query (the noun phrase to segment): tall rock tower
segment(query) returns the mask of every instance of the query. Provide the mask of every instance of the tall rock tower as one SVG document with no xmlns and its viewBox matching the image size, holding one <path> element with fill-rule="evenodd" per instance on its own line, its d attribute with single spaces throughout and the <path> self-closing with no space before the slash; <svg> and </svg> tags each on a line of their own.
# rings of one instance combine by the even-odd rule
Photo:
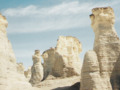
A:
<svg viewBox="0 0 120 90">
<path fill-rule="evenodd" d="M 43 68 L 40 57 L 40 51 L 39 50 L 35 50 L 35 53 L 32 58 L 33 60 L 33 65 L 31 69 L 31 76 L 30 83 L 34 86 L 37 84 L 39 84 L 43 78 Z"/>
<path fill-rule="evenodd" d="M 92 10 L 92 14 L 90 16 L 92 24 L 91 25 L 93 29 L 95 34 L 95 38 L 93 51 L 88 51 L 85 56 L 84 61 L 83 68 L 82 66 L 81 89 L 79 90 L 120 90 L 120 68 L 119 70 L 120 66 L 120 41 L 114 28 L 115 17 L 113 9 L 110 7 L 103 7 L 101 8 L 95 8 Z M 95 53 L 94 55 L 90 52 L 94 52 Z M 93 63 L 97 63 L 95 64 L 93 66 Z M 84 84 L 87 83 L 87 86 Z M 97 70 L 92 70 L 95 69 Z"/>
</svg>

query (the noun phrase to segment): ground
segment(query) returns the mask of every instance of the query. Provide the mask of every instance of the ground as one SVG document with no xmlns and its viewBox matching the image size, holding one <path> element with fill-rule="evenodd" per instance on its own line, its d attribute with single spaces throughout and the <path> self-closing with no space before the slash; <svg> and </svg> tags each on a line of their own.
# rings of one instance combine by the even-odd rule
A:
<svg viewBox="0 0 120 90">
<path fill-rule="evenodd" d="M 79 84 L 80 80 L 80 76 L 73 76 L 75 77 L 63 78 L 50 78 L 52 79 L 48 78 L 46 78 L 48 79 L 43 81 L 38 85 L 37 86 L 38 88 L 39 86 L 40 90 L 79 90 L 80 82 Z"/>
</svg>

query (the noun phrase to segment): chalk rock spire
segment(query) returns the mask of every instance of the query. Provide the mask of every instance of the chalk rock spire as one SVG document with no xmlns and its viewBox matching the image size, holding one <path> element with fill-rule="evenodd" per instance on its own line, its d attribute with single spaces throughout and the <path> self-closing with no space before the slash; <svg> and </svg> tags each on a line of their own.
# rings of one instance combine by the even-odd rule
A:
<svg viewBox="0 0 120 90">
<path fill-rule="evenodd" d="M 40 55 L 40 51 L 39 50 L 35 50 L 35 53 L 32 58 L 33 60 L 33 65 L 31 69 L 31 76 L 30 83 L 34 86 L 39 83 L 40 83 L 43 78 L 43 67 L 41 63 Z"/>
<path fill-rule="evenodd" d="M 113 9 L 110 7 L 103 7 L 99 8 L 95 8 L 92 10 L 92 14 L 90 16 L 92 24 L 91 25 L 95 34 L 94 48 L 93 49 L 97 56 L 99 68 L 99 73 L 97 70 L 96 73 L 100 75 L 101 80 L 99 86 L 101 86 L 101 89 L 90 88 L 92 87 L 90 86 L 89 86 L 90 90 L 119 90 L 120 86 L 119 84 L 120 78 L 119 80 L 120 74 L 120 70 L 117 69 L 120 68 L 120 66 L 117 64 L 120 64 L 120 42 L 119 37 L 118 37 L 114 27 L 115 17 Z M 82 88 L 86 86 L 84 82 L 83 84 L 85 76 L 83 76 L 81 82 L 82 86 L 80 90 L 87 90 L 87 89 Z M 94 84 L 92 85 L 98 85 L 94 83 L 94 77 L 91 77 L 91 83 L 88 81 L 85 82 L 89 84 L 88 85 Z M 88 65 L 83 64 L 82 73 L 83 74 L 85 75 L 84 71 L 84 67 Z M 92 71 L 88 72 L 90 77 L 90 73 L 92 73 L 93 72 Z M 95 66 L 91 65 L 91 69 L 92 68 Z M 86 61 L 85 59 L 84 63 Z M 86 55 L 85 58 L 86 60 Z M 94 71 L 93 74 L 95 73 Z M 89 63 L 89 60 L 88 61 Z"/>
<path fill-rule="evenodd" d="M 96 8 L 92 9 L 92 14 L 90 15 L 91 21 L 91 25 L 95 34 L 95 37 L 94 48 L 100 44 L 102 43 L 113 42 L 118 41 L 118 37 L 116 32 L 114 28 L 115 18 L 114 12 L 112 8 L 110 7 L 104 7 L 102 8 Z"/>
</svg>

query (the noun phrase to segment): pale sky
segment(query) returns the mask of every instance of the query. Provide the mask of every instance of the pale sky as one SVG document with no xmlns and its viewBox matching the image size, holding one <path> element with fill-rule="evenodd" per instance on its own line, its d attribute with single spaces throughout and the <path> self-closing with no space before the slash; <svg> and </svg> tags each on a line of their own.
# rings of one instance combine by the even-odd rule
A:
<svg viewBox="0 0 120 90">
<path fill-rule="evenodd" d="M 8 22 L 8 27 L 7 29 L 8 37 L 11 42 L 16 56 L 17 62 L 23 62 L 24 66 L 27 67 L 32 65 L 32 56 L 34 53 L 34 49 L 38 49 L 42 52 L 50 48 L 51 47 L 55 47 L 57 42 L 57 40 L 60 35 L 67 36 L 73 36 L 79 39 L 82 44 L 82 48 L 83 50 L 80 55 L 81 61 L 83 60 L 85 52 L 89 50 L 92 50 L 94 41 L 94 34 L 90 24 L 91 24 L 91 22 L 89 16 L 92 12 L 91 13 L 91 9 L 96 7 L 111 6 L 114 10 L 116 18 L 115 28 L 119 36 L 120 36 L 120 1 L 118 0 L 0 0 L 0 12 L 7 18 Z"/>
</svg>

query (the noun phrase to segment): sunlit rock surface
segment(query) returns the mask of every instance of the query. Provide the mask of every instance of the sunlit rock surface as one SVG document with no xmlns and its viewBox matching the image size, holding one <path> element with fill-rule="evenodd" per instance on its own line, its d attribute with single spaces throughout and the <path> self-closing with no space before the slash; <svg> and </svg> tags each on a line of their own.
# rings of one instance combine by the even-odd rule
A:
<svg viewBox="0 0 120 90">
<path fill-rule="evenodd" d="M 90 16 L 92 24 L 91 24 L 95 34 L 95 38 L 93 52 L 97 54 L 93 56 L 91 52 L 87 52 L 84 59 L 84 62 L 82 70 L 81 89 L 79 90 L 120 90 L 120 68 L 120 41 L 116 32 L 114 28 L 114 26 L 115 18 L 113 9 L 110 7 L 104 7 L 102 8 L 95 8 L 92 10 L 92 14 Z M 95 71 L 89 70 L 92 68 L 94 68 L 95 66 L 97 70 Z M 87 71 L 87 72 L 84 71 L 85 67 Z M 89 78 L 87 81 L 86 79 L 89 77 Z M 93 64 L 96 63 L 95 65 Z M 95 81 L 96 78 L 96 83 Z M 87 83 L 87 88 L 86 86 Z M 98 88 L 99 87 L 101 88 Z"/>
<path fill-rule="evenodd" d="M 89 51 L 85 54 L 84 61 L 82 69 L 81 78 L 81 89 L 79 90 L 102 90 L 103 89 L 102 86 L 104 86 L 104 85 L 101 79 L 100 74 L 100 69 L 98 60 L 96 52 L 91 50 L 92 51 Z"/>
<path fill-rule="evenodd" d="M 24 74 L 22 74 L 18 73 L 17 68 L 16 60 L 11 44 L 7 37 L 6 30 L 8 23 L 5 17 L 0 14 L 0 90 L 32 90 L 32 89 L 34 90 L 30 84 L 30 82 L 29 84 L 24 76 Z"/>
<path fill-rule="evenodd" d="M 55 48 L 51 48 L 51 49 L 45 51 L 42 55 L 42 56 L 44 60 L 44 67 L 45 79 L 48 75 L 52 75 L 56 77 L 68 77 L 76 75 L 76 76 L 79 75 L 80 75 L 81 65 L 81 64 L 80 60 L 79 55 L 82 50 L 81 44 L 77 38 L 70 36 L 60 36 L 57 42 L 57 46 Z"/>
</svg>

